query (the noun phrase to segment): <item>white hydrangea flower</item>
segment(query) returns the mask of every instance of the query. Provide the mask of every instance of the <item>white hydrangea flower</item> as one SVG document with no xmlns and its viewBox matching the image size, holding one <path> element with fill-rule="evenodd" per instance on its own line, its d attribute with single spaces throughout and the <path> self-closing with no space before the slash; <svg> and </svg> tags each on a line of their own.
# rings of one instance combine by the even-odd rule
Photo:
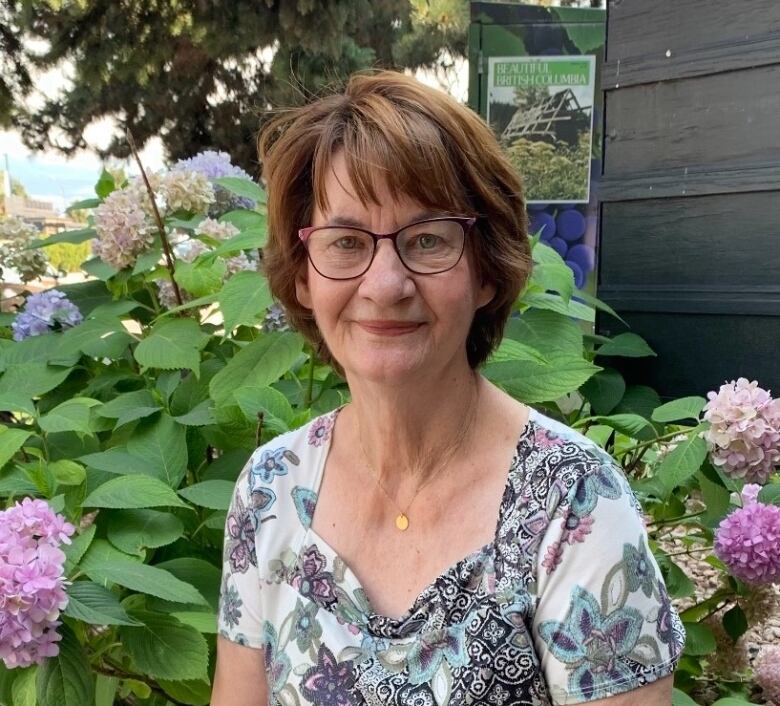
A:
<svg viewBox="0 0 780 706">
<path fill-rule="evenodd" d="M 229 222 L 220 222 L 211 218 L 206 218 L 199 224 L 195 230 L 196 235 L 205 235 L 220 240 L 225 240 L 236 235 L 240 232 L 238 228 Z"/>
</svg>

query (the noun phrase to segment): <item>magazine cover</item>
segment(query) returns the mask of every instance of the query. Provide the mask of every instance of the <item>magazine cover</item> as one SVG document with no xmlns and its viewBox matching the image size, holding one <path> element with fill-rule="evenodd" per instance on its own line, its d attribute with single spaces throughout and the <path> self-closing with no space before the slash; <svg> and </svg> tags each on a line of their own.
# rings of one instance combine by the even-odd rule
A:
<svg viewBox="0 0 780 706">
<path fill-rule="evenodd" d="M 490 57 L 488 69 L 487 120 L 499 138 L 524 181 L 526 198 L 529 203 L 586 203 L 589 199 L 595 77 L 595 56 L 557 56 Z"/>
</svg>

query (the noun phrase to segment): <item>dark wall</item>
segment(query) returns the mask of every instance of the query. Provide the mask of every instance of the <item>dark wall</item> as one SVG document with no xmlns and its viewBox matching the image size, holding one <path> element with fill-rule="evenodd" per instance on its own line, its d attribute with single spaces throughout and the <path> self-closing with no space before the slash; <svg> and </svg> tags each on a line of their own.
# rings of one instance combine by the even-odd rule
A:
<svg viewBox="0 0 780 706">
<path fill-rule="evenodd" d="M 629 379 L 653 385 L 665 398 L 704 393 L 729 380 L 743 375 L 780 394 L 780 3 L 775 0 L 653 0 L 612 0 L 608 3 L 606 59 L 602 74 L 605 104 L 603 163 L 601 192 L 599 296 L 619 312 L 635 332 L 645 337 L 660 357 L 628 362 L 623 369 Z M 611 335 L 625 329 L 612 319 L 599 316 L 597 330 Z"/>
</svg>

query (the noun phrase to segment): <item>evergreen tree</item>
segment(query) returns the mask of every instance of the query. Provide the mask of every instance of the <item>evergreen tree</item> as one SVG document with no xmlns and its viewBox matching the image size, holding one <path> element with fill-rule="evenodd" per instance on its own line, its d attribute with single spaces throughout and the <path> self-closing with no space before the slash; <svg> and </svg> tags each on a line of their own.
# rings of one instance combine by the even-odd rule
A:
<svg viewBox="0 0 780 706">
<path fill-rule="evenodd" d="M 29 39 L 45 41 L 48 48 L 39 56 L 12 54 L 41 70 L 70 64 L 69 83 L 59 95 L 49 96 L 38 109 L 17 109 L 12 118 L 30 149 L 54 148 L 66 154 L 87 146 L 83 134 L 89 124 L 110 115 L 119 127 L 100 157 L 126 158 L 129 152 L 123 129 L 130 128 L 139 147 L 153 136 L 161 137 L 168 159 L 175 160 L 208 148 L 225 150 L 252 175 L 257 173 L 254 139 L 269 109 L 298 104 L 357 69 L 375 66 L 401 68 L 435 66 L 442 56 L 464 55 L 468 17 L 467 0 L 230 0 L 66 0 L 25 3 L 23 8 L 5 0 L 9 23 L 19 27 Z M 16 96 L 26 91 L 22 84 L 7 86 L 0 77 L 0 90 Z M 3 31 L 0 41 L 10 41 Z"/>
</svg>

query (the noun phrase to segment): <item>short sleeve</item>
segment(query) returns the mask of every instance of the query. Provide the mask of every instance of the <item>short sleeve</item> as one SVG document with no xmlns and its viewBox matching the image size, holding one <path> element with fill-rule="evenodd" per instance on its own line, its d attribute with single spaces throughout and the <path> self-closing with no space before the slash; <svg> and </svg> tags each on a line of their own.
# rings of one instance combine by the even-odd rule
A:
<svg viewBox="0 0 780 706">
<path fill-rule="evenodd" d="M 262 622 L 260 606 L 261 583 L 259 579 L 257 554 L 255 546 L 256 536 L 256 527 L 249 482 L 249 472 L 254 454 L 248 461 L 238 477 L 226 519 L 223 556 L 223 564 L 218 617 L 218 630 L 220 635 L 239 644 L 257 648 L 262 647 Z"/>
<path fill-rule="evenodd" d="M 603 460 L 597 467 L 578 479 L 561 501 L 541 542 L 537 562 L 537 602 L 533 625 L 533 635 L 543 672 L 554 704 L 573 704 L 604 698 L 641 687 L 673 673 L 685 641 L 684 627 L 670 601 L 657 563 L 648 546 L 647 534 L 636 498 L 617 464 Z"/>
</svg>

